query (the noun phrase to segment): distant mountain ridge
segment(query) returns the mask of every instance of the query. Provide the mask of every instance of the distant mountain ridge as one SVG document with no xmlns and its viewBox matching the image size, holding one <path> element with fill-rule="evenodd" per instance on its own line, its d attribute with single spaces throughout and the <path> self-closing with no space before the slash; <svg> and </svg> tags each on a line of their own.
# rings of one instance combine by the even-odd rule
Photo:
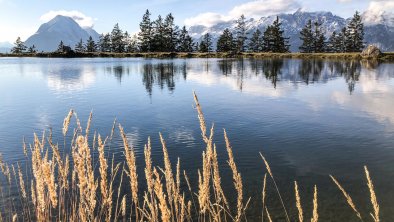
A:
<svg viewBox="0 0 394 222">
<path fill-rule="evenodd" d="M 10 52 L 13 46 L 11 43 L 7 42 L 0 42 L 0 53 L 6 53 Z"/>
<path fill-rule="evenodd" d="M 64 45 L 67 45 L 73 48 L 81 39 L 85 42 L 91 35 L 96 42 L 99 38 L 99 34 L 92 28 L 83 28 L 76 22 L 70 17 L 58 15 L 51 20 L 41 25 L 36 33 L 31 36 L 25 41 L 25 45 L 29 47 L 33 45 L 37 48 L 37 51 L 42 51 L 46 52 L 55 51 L 59 45 L 60 41 L 63 41 Z"/>
<path fill-rule="evenodd" d="M 326 32 L 327 38 L 331 35 L 333 31 L 338 31 L 345 27 L 347 23 L 350 19 L 345 19 L 341 17 L 334 15 L 330 12 L 307 12 L 300 10 L 298 10 L 291 14 L 283 14 L 273 15 L 266 17 L 262 17 L 259 19 L 253 19 L 253 18 L 246 20 L 247 34 L 248 32 L 249 38 L 255 30 L 260 29 L 263 33 L 268 25 L 271 25 L 278 15 L 285 35 L 285 36 L 290 38 L 289 42 L 291 46 L 290 51 L 295 52 L 299 51 L 298 47 L 302 44 L 298 34 L 310 18 L 313 21 L 318 21 L 322 23 L 322 29 Z M 367 44 L 374 44 L 379 46 L 382 51 L 394 51 L 394 13 L 379 13 L 378 15 L 367 11 L 362 14 L 365 28 L 364 29 L 365 33 L 364 40 Z M 219 36 L 227 28 L 234 33 L 236 25 L 236 20 L 225 22 L 221 22 L 210 27 L 199 25 L 191 26 L 188 31 L 195 40 L 200 40 L 202 35 L 208 32 L 213 35 L 213 41 L 215 44 Z"/>
</svg>

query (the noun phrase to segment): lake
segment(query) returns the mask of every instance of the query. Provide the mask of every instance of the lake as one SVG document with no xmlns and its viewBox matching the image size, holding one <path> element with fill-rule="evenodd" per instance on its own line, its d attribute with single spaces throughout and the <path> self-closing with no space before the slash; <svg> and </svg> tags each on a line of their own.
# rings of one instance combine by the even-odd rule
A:
<svg viewBox="0 0 394 222">
<path fill-rule="evenodd" d="M 299 183 L 306 219 L 311 216 L 313 185 L 317 185 L 319 192 L 319 211 L 321 221 L 358 221 L 342 195 L 328 175 L 333 174 L 350 194 L 364 217 L 368 219 L 371 206 L 363 166 L 367 165 L 371 174 L 381 209 L 381 218 L 385 221 L 394 221 L 394 87 L 394 64 L 369 62 L 324 60 L 211 59 L 78 58 L 72 59 L 17 58 L 0 58 L 0 150 L 4 160 L 11 163 L 24 162 L 22 141 L 32 142 L 34 132 L 39 134 L 52 128 L 55 141 L 63 142 L 61 131 L 63 120 L 72 107 L 85 125 L 91 110 L 93 112 L 92 129 L 105 136 L 109 135 L 115 118 L 122 124 L 137 153 L 137 165 L 141 173 L 144 165 L 143 147 L 148 137 L 152 137 L 152 152 L 154 165 L 162 165 L 162 153 L 158 133 L 161 132 L 166 140 L 173 165 L 179 156 L 182 168 L 189 172 L 192 184 L 197 185 L 197 169 L 201 167 L 201 155 L 204 148 L 192 94 L 196 90 L 209 127 L 213 122 L 215 126 L 214 140 L 217 146 L 221 173 L 226 193 L 230 196 L 234 193 L 231 172 L 228 166 L 223 134 L 224 127 L 232 144 L 235 160 L 243 178 L 245 198 L 252 197 L 248 212 L 251 222 L 261 215 L 261 196 L 263 175 L 266 171 L 258 152 L 263 153 L 268 160 L 290 214 L 294 219 L 296 214 L 293 180 Z M 270 211 L 279 220 L 284 220 L 283 213 L 269 179 L 268 202 Z M 115 137 L 110 146 L 116 159 L 123 159 L 121 138 Z"/>
</svg>

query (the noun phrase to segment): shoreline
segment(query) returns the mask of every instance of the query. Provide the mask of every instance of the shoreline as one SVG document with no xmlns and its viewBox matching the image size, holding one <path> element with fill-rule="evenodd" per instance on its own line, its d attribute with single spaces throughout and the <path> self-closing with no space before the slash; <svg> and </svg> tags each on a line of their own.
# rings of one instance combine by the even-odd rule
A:
<svg viewBox="0 0 394 222">
<path fill-rule="evenodd" d="M 386 52 L 377 58 L 364 58 L 358 53 L 284 53 L 273 53 L 267 52 L 257 53 L 247 52 L 234 54 L 234 53 L 213 52 L 207 53 L 201 53 L 193 52 L 195 53 L 173 52 L 158 52 L 136 53 L 114 53 L 110 52 L 78 53 L 62 53 L 52 52 L 46 53 L 36 53 L 32 54 L 26 53 L 20 54 L 0 53 L 0 57 L 27 57 L 50 58 L 121 58 L 275 58 L 279 59 L 282 58 L 305 59 L 340 59 L 355 60 L 355 59 L 387 61 L 394 61 L 394 52 Z"/>
</svg>

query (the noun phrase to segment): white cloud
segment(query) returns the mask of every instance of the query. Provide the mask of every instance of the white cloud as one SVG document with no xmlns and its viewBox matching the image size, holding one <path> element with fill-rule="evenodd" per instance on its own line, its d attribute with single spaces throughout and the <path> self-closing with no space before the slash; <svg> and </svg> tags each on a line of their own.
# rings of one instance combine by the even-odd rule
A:
<svg viewBox="0 0 394 222">
<path fill-rule="evenodd" d="M 390 0 L 374 0 L 370 2 L 366 11 L 363 15 L 364 22 L 368 25 L 372 25 L 382 23 L 384 23 L 388 25 L 394 25 L 394 1 Z"/>
<path fill-rule="evenodd" d="M 275 14 L 289 12 L 296 10 L 302 6 L 295 0 L 255 0 L 236 6 L 229 12 L 230 16 L 234 17 L 238 17 L 243 14 L 247 17 L 254 17 L 261 18 L 259 17 Z"/>
<path fill-rule="evenodd" d="M 225 15 L 217 13 L 209 12 L 200 14 L 194 17 L 188 18 L 184 21 L 186 26 L 203 25 L 209 27 L 220 22 L 224 22 L 233 19 L 237 18 L 243 14 L 248 18 L 258 18 L 275 14 L 282 13 L 291 12 L 301 7 L 298 1 L 294 0 L 255 0 L 236 6 Z"/>
<path fill-rule="evenodd" d="M 207 12 L 208 13 L 203 13 L 191 18 L 187 18 L 184 22 L 186 26 L 203 25 L 209 27 L 214 25 L 220 22 L 227 21 L 231 19 L 231 17 L 222 15 L 217 13 Z"/>
<path fill-rule="evenodd" d="M 375 12 L 379 12 L 384 11 L 389 12 L 394 10 L 394 1 L 390 0 L 374 0 L 370 2 L 367 10 L 370 11 Z"/>
<path fill-rule="evenodd" d="M 92 17 L 87 16 L 81 12 L 75 10 L 69 11 L 63 10 L 60 10 L 56 11 L 50 11 L 46 13 L 40 17 L 40 20 L 44 22 L 47 22 L 52 19 L 58 15 L 60 15 L 67 16 L 72 18 L 82 27 L 93 27 L 94 25 L 94 21 L 97 20 L 92 18 Z"/>
</svg>

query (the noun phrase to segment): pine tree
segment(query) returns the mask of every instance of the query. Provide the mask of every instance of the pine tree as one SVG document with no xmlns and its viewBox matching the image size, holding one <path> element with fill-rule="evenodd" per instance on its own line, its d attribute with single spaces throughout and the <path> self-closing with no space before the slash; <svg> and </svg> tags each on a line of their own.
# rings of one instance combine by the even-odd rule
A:
<svg viewBox="0 0 394 222">
<path fill-rule="evenodd" d="M 138 40 L 138 36 L 136 35 L 131 36 L 133 37 L 128 37 L 128 40 L 126 46 L 126 52 L 130 53 L 137 52 L 139 51 Z"/>
<path fill-rule="evenodd" d="M 184 52 L 193 52 L 194 50 L 194 44 L 193 40 L 189 34 L 188 33 L 185 26 L 184 25 L 179 34 L 179 43 L 177 51 Z"/>
<path fill-rule="evenodd" d="M 266 52 L 272 51 L 273 40 L 274 36 L 273 38 L 272 26 L 270 25 L 268 25 L 265 31 L 264 31 L 262 39 L 263 39 L 263 51 Z"/>
<path fill-rule="evenodd" d="M 219 38 L 217 42 L 217 46 L 216 51 L 219 52 L 231 52 L 238 49 L 235 48 L 236 44 L 235 42 L 232 34 L 228 28 L 226 28 L 223 32 L 223 33 Z"/>
<path fill-rule="evenodd" d="M 301 52 L 307 53 L 311 53 L 313 50 L 313 37 L 312 26 L 312 22 L 313 21 L 309 20 L 308 21 L 304 28 L 301 30 L 300 34 L 300 38 L 302 41 L 302 45 L 298 48 L 302 51 Z"/>
<path fill-rule="evenodd" d="M 171 13 L 167 15 L 164 21 L 164 31 L 165 45 L 164 47 L 165 51 L 170 52 L 175 52 L 178 44 L 178 38 L 179 30 L 178 32 L 179 27 L 174 24 L 174 18 Z"/>
<path fill-rule="evenodd" d="M 338 39 L 338 35 L 336 31 L 334 31 L 331 35 L 328 40 L 327 45 L 326 51 L 329 52 L 339 52 L 339 49 L 337 48 L 336 41 Z"/>
<path fill-rule="evenodd" d="M 200 45 L 198 41 L 197 43 L 196 41 L 195 46 L 193 51 L 198 52 L 200 51 Z"/>
<path fill-rule="evenodd" d="M 261 52 L 262 50 L 263 45 L 262 34 L 260 30 L 258 29 L 256 29 L 256 30 L 253 34 L 250 40 L 248 47 L 249 51 L 254 52 Z"/>
<path fill-rule="evenodd" d="M 124 36 L 123 32 L 119 27 L 118 22 L 114 27 L 111 33 L 111 50 L 112 52 L 121 53 L 125 51 L 125 47 Z"/>
<path fill-rule="evenodd" d="M 313 52 L 317 53 L 324 52 L 325 50 L 325 42 L 326 40 L 324 32 L 322 30 L 321 25 L 322 24 L 317 21 L 315 21 L 314 24 L 313 42 Z"/>
<path fill-rule="evenodd" d="M 85 51 L 85 47 L 84 47 L 82 39 L 80 39 L 80 40 L 75 46 L 75 51 L 79 53 L 84 52 Z"/>
<path fill-rule="evenodd" d="M 35 45 L 32 45 L 32 46 L 28 48 L 28 53 L 33 53 L 31 54 L 37 53 L 37 51 Z"/>
<path fill-rule="evenodd" d="M 208 33 L 207 33 L 202 36 L 202 39 L 199 45 L 199 51 L 202 52 L 212 52 L 212 38 L 210 34 Z"/>
<path fill-rule="evenodd" d="M 64 45 L 63 41 L 60 41 L 60 42 L 56 51 L 59 52 L 63 52 L 64 50 Z"/>
<path fill-rule="evenodd" d="M 23 53 L 26 51 L 27 47 L 25 46 L 23 40 L 22 42 L 20 37 L 18 37 L 14 44 L 15 45 L 11 50 L 11 52 L 16 54 Z"/>
<path fill-rule="evenodd" d="M 95 42 L 92 37 L 93 36 L 89 36 L 89 37 L 86 43 L 85 48 L 86 52 L 96 52 L 97 50 L 97 46 Z"/>
<path fill-rule="evenodd" d="M 237 21 L 236 32 L 236 51 L 239 52 L 244 52 L 245 50 L 245 43 L 247 39 L 246 35 L 246 31 L 245 16 L 244 17 L 243 13 Z"/>
<path fill-rule="evenodd" d="M 361 52 L 364 47 L 364 41 L 363 43 L 364 35 L 364 25 L 363 25 L 361 17 L 358 11 L 357 10 L 352 19 L 349 23 L 347 27 L 346 38 L 346 51 L 351 52 Z"/>
<path fill-rule="evenodd" d="M 109 33 L 105 34 L 102 34 L 100 35 L 99 46 L 101 52 L 111 52 L 111 38 Z"/>
<path fill-rule="evenodd" d="M 138 39 L 140 43 L 140 45 L 139 47 L 142 52 L 150 52 L 152 49 L 152 33 L 153 29 L 151 20 L 150 19 L 150 14 L 149 10 L 146 10 L 145 14 L 143 16 L 142 20 L 140 24 L 140 31 L 138 34 Z"/>
<path fill-rule="evenodd" d="M 165 39 L 165 29 L 162 17 L 159 15 L 157 19 L 154 23 L 153 30 L 153 38 L 151 51 L 160 52 L 166 51 L 165 50 L 165 44 L 166 46 Z"/>
<path fill-rule="evenodd" d="M 347 44 L 347 34 L 348 32 L 346 27 L 344 27 L 338 35 L 335 42 L 335 48 L 339 49 L 338 50 L 338 52 L 345 52 L 349 51 L 347 49 L 346 42 Z"/>
<path fill-rule="evenodd" d="M 200 52 L 208 52 L 208 48 L 206 44 L 202 39 L 200 43 L 198 46 L 199 47 L 198 50 Z"/>
<path fill-rule="evenodd" d="M 266 31 L 264 32 L 263 39 L 263 43 L 264 51 L 266 51 L 278 53 L 284 53 L 289 51 L 288 38 L 283 37 L 284 32 L 281 28 L 281 23 L 279 22 L 279 18 L 277 17 L 273 24 L 267 27 Z"/>
</svg>

